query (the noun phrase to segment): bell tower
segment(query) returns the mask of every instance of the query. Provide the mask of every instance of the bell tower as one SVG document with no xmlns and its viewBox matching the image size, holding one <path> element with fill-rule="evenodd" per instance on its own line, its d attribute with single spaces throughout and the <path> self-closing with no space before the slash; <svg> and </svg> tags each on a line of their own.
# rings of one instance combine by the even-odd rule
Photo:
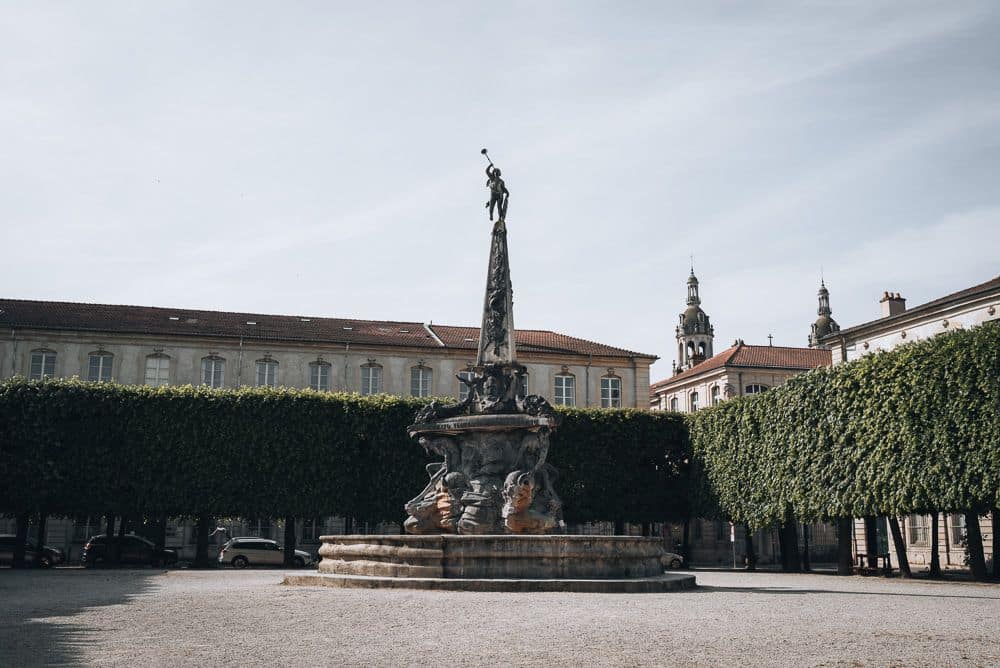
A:
<svg viewBox="0 0 1000 668">
<path fill-rule="evenodd" d="M 840 330 L 838 323 L 831 317 L 832 311 L 830 307 L 829 296 L 829 292 L 826 287 L 824 280 L 821 279 L 821 284 L 818 294 L 818 317 L 811 326 L 811 332 L 808 338 L 809 348 L 824 348 L 829 347 L 820 343 L 820 339 L 827 335 Z"/>
<path fill-rule="evenodd" d="M 687 281 L 687 297 L 686 302 L 687 308 L 679 315 L 679 323 L 676 329 L 677 350 L 678 354 L 675 369 L 678 372 L 691 368 L 697 364 L 713 356 L 713 349 L 714 329 L 710 322 L 708 315 L 701 309 L 701 302 L 699 292 L 699 283 L 694 273 L 692 265 L 690 276 Z"/>
</svg>

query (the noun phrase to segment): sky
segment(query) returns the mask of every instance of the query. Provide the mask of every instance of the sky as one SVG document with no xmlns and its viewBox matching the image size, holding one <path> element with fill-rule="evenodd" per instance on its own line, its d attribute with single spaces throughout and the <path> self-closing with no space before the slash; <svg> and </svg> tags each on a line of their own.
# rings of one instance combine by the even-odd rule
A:
<svg viewBox="0 0 1000 668">
<path fill-rule="evenodd" d="M 757 344 L 806 346 L 821 273 L 830 291 L 834 317 L 843 328 L 878 318 L 882 291 L 901 292 L 911 307 L 1000 274 L 1000 3 L 990 2 L 584 3 L 129 2 L 51 3 L 34 0 L 0 4 L 0 293 L 5 297 L 479 325 L 490 236 L 482 147 L 488 147 L 511 192 L 507 221 L 517 327 L 552 330 L 658 356 L 652 379 L 669 376 L 692 255 L 719 352 L 738 338 Z"/>
</svg>

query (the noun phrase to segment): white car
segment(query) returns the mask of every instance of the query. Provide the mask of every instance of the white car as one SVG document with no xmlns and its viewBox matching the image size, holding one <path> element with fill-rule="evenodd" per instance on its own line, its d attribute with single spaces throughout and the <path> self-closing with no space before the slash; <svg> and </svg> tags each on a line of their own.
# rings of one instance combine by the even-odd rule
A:
<svg viewBox="0 0 1000 668">
<path fill-rule="evenodd" d="M 217 560 L 221 564 L 229 563 L 235 568 L 242 569 L 251 566 L 281 566 L 284 561 L 284 552 L 282 546 L 273 540 L 253 537 L 240 537 L 229 540 L 222 548 Z M 296 567 L 305 567 L 313 562 L 313 557 L 307 552 L 300 550 L 294 550 Z"/>
<path fill-rule="evenodd" d="M 661 564 L 666 568 L 675 569 L 680 568 L 683 564 L 684 560 L 683 556 L 675 553 L 667 552 L 660 557 Z"/>
</svg>

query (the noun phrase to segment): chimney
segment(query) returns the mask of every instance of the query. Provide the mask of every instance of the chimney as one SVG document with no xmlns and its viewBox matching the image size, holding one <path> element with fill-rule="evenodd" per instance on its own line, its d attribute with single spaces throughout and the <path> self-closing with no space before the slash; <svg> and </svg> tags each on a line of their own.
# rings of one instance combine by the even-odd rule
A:
<svg viewBox="0 0 1000 668">
<path fill-rule="evenodd" d="M 901 297 L 899 293 L 884 292 L 883 297 L 879 300 L 882 307 L 882 317 L 894 316 L 903 312 L 906 310 L 905 299 Z"/>
</svg>

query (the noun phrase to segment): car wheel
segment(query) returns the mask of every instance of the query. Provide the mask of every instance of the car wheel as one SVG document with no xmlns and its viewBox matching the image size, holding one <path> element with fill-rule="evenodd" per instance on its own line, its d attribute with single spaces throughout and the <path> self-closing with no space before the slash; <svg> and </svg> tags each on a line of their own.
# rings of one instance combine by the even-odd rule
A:
<svg viewBox="0 0 1000 668">
<path fill-rule="evenodd" d="M 305 567 L 305 562 L 303 558 L 301 557 L 296 557 L 295 560 L 295 565 L 297 568 L 301 568 Z"/>
<path fill-rule="evenodd" d="M 50 557 L 46 556 L 42 556 L 39 561 L 40 568 L 50 568 L 52 565 Z"/>
<path fill-rule="evenodd" d="M 237 556 L 233 558 L 231 563 L 234 568 L 241 569 L 247 568 L 249 565 L 247 558 L 243 556 Z"/>
<path fill-rule="evenodd" d="M 678 559 L 676 558 L 671 560 L 670 564 L 670 568 L 675 569 L 680 568 L 682 562 Z"/>
</svg>

